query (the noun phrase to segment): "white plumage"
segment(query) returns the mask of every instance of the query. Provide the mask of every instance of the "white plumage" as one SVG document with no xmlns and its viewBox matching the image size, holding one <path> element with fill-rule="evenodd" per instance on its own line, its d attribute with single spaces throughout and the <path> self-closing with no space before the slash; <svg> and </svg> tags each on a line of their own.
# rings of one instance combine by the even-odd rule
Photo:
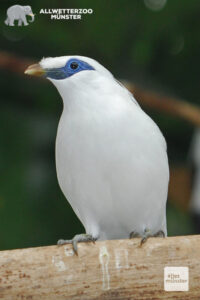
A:
<svg viewBox="0 0 200 300">
<path fill-rule="evenodd" d="M 85 70 L 61 80 L 49 78 L 58 90 L 62 98 L 64 107 L 58 128 L 56 142 L 56 165 L 58 179 L 61 189 L 84 226 L 87 233 L 98 239 L 113 239 L 128 238 L 132 231 L 136 232 L 143 236 L 145 229 L 150 230 L 152 235 L 161 230 L 167 235 L 166 222 L 166 204 L 168 187 L 169 173 L 165 139 L 154 121 L 142 110 L 128 90 L 116 81 L 112 74 L 95 60 L 86 57 L 76 56 L 66 56 L 54 58 L 44 58 L 39 65 L 44 69 L 62 68 L 72 58 L 85 62 L 94 68 L 94 70 Z"/>
</svg>

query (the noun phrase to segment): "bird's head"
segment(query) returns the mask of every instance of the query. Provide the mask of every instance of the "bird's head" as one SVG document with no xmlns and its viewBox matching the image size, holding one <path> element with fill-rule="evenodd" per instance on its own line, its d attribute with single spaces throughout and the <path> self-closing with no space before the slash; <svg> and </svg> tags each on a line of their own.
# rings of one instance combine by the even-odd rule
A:
<svg viewBox="0 0 200 300">
<path fill-rule="evenodd" d="M 25 70 L 25 74 L 45 77 L 51 81 L 57 88 L 68 85 L 68 82 L 91 82 L 96 76 L 113 77 L 113 75 L 105 68 L 95 60 L 87 57 L 79 56 L 63 56 L 59 57 L 51 58 L 53 57 L 44 58 L 37 64 L 31 65 Z"/>
</svg>

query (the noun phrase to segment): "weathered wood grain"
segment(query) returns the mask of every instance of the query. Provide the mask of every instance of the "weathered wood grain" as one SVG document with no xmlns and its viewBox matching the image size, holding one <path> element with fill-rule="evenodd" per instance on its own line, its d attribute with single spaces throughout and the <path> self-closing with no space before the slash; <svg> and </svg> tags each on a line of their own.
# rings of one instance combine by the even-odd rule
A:
<svg viewBox="0 0 200 300">
<path fill-rule="evenodd" d="M 4 251 L 0 251 L 0 299 L 10 300 L 21 299 L 40 299 L 57 300 L 61 299 L 70 300 L 74 299 L 113 300 L 121 299 L 125 300 L 130 299 L 193 299 L 191 300 L 200 299 L 200 236 L 185 236 L 181 237 L 157 238 L 150 238 L 141 248 L 139 244 L 140 239 L 128 240 L 122 240 L 104 241 L 88 244 L 82 243 L 78 245 L 79 251 L 79 256 L 74 255 L 71 245 L 42 247 Z M 189 292 L 168 292 L 164 291 L 163 276 L 165 266 L 189 266 Z"/>
</svg>

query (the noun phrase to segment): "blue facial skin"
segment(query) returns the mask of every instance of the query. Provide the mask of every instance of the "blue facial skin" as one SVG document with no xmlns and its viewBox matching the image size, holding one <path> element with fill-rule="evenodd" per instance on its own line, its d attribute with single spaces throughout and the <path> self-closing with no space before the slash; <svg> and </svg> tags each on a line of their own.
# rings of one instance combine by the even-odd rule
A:
<svg viewBox="0 0 200 300">
<path fill-rule="evenodd" d="M 92 66 L 85 62 L 75 58 L 73 58 L 69 60 L 64 67 L 59 68 L 45 69 L 45 71 L 46 71 L 44 76 L 50 78 L 58 80 L 64 79 L 69 77 L 79 72 L 86 70 L 95 70 Z"/>
</svg>

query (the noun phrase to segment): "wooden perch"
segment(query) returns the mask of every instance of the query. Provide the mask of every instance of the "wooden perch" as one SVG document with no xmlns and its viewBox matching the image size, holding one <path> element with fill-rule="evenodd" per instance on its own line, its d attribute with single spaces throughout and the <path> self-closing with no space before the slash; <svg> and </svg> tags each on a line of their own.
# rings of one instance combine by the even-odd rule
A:
<svg viewBox="0 0 200 300">
<path fill-rule="evenodd" d="M 79 253 L 78 257 L 74 254 L 71 245 L 43 247 L 3 251 L 0 252 L 0 299 L 8 300 L 23 299 L 44 300 L 58 300 L 63 299 L 68 300 L 101 300 L 152 299 L 193 299 L 191 300 L 200 299 L 200 236 L 181 236 L 183 237 L 151 238 L 140 248 L 140 239 L 103 241 L 92 244 L 79 243 L 78 247 Z M 189 291 L 170 292 L 164 291 L 164 266 L 180 266 L 189 268 Z"/>
</svg>

